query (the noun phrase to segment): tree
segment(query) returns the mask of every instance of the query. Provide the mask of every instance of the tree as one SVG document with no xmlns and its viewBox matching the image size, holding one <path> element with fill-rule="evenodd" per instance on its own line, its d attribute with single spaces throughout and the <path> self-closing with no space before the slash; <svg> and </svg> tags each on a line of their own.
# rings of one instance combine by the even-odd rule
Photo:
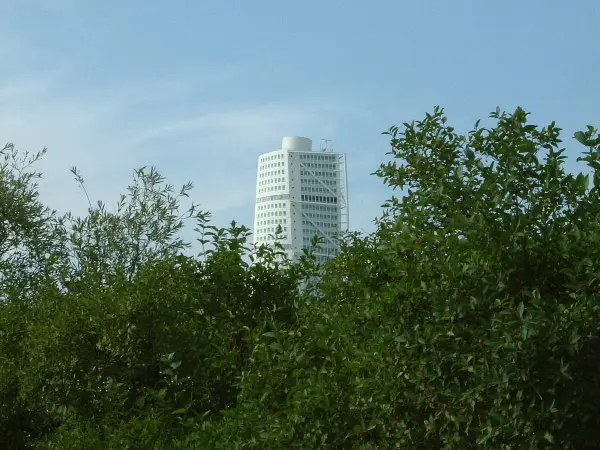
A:
<svg viewBox="0 0 600 450">
<path fill-rule="evenodd" d="M 192 417 L 206 413 L 214 414 L 236 405 L 238 379 L 248 359 L 247 337 L 256 326 L 271 327 L 295 321 L 294 302 L 302 272 L 286 260 L 283 253 L 264 247 L 257 249 L 262 263 L 249 265 L 246 258 L 252 251 L 247 242 L 250 230 L 233 222 L 230 227 L 220 229 L 209 224 L 210 215 L 194 205 L 182 211 L 180 203 L 192 187 L 189 183 L 176 192 L 155 169 L 137 169 L 127 195 L 121 197 L 115 212 L 109 212 L 103 202 L 89 208 L 87 216 L 81 218 L 68 215 L 55 223 L 57 239 L 48 242 L 46 259 L 57 260 L 55 271 L 40 270 L 35 292 L 20 285 L 14 288 L 14 298 L 2 312 L 1 320 L 7 327 L 0 336 L 0 345 L 7 350 L 1 385 L 8 399 L 3 410 L 11 413 L 1 419 L 7 447 L 20 447 L 35 441 L 46 446 L 84 447 L 105 442 L 115 446 L 132 445 L 144 448 L 170 442 L 187 428 Z M 204 251 L 198 258 L 182 255 L 189 246 L 180 236 L 187 219 L 195 221 Z M 44 209 L 40 207 L 23 212 L 23 223 L 34 222 Z M 77 181 L 84 187 L 82 176 L 73 168 Z M 50 229 L 37 231 L 49 238 Z M 27 315 L 18 317 L 25 305 Z M 23 198 L 14 202 L 27 206 Z"/>
<path fill-rule="evenodd" d="M 595 448 L 599 439 L 600 383 L 595 375 L 599 368 L 598 241 L 600 237 L 598 187 L 588 188 L 588 175 L 568 175 L 562 167 L 565 157 L 559 138 L 560 129 L 553 123 L 543 128 L 527 123 L 527 115 L 520 107 L 512 115 L 497 111 L 490 116 L 497 123 L 488 129 L 478 125 L 468 135 L 460 135 L 449 125 L 442 109 L 438 107 L 421 121 L 389 129 L 392 159 L 375 173 L 394 189 L 404 190 L 404 197 L 392 196 L 373 236 L 350 236 L 343 254 L 328 264 L 320 288 L 324 294 L 321 303 L 308 299 L 300 306 L 298 326 L 254 335 L 252 361 L 243 374 L 239 404 L 221 419 L 209 420 L 191 442 L 196 445 L 229 448 L 244 444 L 258 448 L 284 445 L 318 447 L 398 446 L 404 448 Z M 594 128 L 584 138 L 593 147 L 583 157 L 594 168 L 598 153 Z"/>
<path fill-rule="evenodd" d="M 54 212 L 40 202 L 36 180 L 41 177 L 40 173 L 32 170 L 32 166 L 44 155 L 45 149 L 35 154 L 20 152 L 11 144 L 7 144 L 0 151 L 0 289 L 3 301 L 8 301 L 12 291 L 16 289 L 21 293 L 33 290 L 39 274 L 44 273 L 54 261 L 48 252 L 58 250 L 57 245 L 61 240 L 59 222 Z"/>
<path fill-rule="evenodd" d="M 26 324 L 30 316 L 33 302 L 46 278 L 55 276 L 64 254 L 62 246 L 63 237 L 60 218 L 39 200 L 37 181 L 41 174 L 32 169 L 34 165 L 43 155 L 45 150 L 37 153 L 21 152 L 12 144 L 6 144 L 0 151 L 0 446 L 12 446 L 16 442 L 24 443 L 27 433 L 34 432 L 35 413 L 31 412 L 19 397 L 19 377 L 24 349 L 23 340 L 26 333 Z"/>
<path fill-rule="evenodd" d="M 187 194 L 185 185 L 178 196 L 154 169 L 139 171 L 115 213 L 91 205 L 87 217 L 57 219 L 26 195 L 13 196 L 15 209 L 4 210 L 11 223 L 38 224 L 43 246 L 30 238 L 29 266 L 15 259 L 6 264 L 18 281 L 4 284 L 2 294 L 11 300 L 0 305 L 0 426 L 3 447 L 80 448 L 279 448 L 283 446 L 315 448 L 596 448 L 600 437 L 600 342 L 598 335 L 600 324 L 600 204 L 599 199 L 600 139 L 592 126 L 574 137 L 588 147 L 581 157 L 593 174 L 566 174 L 559 128 L 553 123 L 543 128 L 528 123 L 525 111 L 491 113 L 491 126 L 476 125 L 467 135 L 457 133 L 439 107 L 421 121 L 390 128 L 391 156 L 375 173 L 395 191 L 371 235 L 346 234 L 340 255 L 320 266 L 308 252 L 299 264 L 288 261 L 281 249 L 248 245 L 249 229 L 234 222 L 224 229 L 210 225 L 208 214 L 194 207 L 181 213 L 179 200 Z M 203 252 L 197 258 L 181 254 L 187 245 L 178 236 L 186 219 L 194 220 Z M 36 191 L 30 179 L 21 193 Z M 26 237 L 27 226 L 10 228 Z"/>
</svg>

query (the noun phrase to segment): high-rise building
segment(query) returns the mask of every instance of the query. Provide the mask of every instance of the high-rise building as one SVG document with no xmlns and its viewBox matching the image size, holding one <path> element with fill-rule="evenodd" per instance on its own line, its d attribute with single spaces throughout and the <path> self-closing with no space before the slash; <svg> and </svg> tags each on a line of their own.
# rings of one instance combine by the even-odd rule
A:
<svg viewBox="0 0 600 450">
<path fill-rule="evenodd" d="M 254 228 L 254 241 L 255 245 L 266 244 L 273 244 L 277 238 L 292 260 L 297 260 L 302 253 L 302 248 L 311 248 L 312 239 L 315 235 L 322 239 L 321 248 L 315 251 L 315 256 L 321 262 L 339 253 L 339 246 L 336 237 L 341 231 L 347 231 L 349 223 L 349 213 L 347 193 L 346 154 L 333 152 L 328 142 L 324 140 L 319 151 L 313 151 L 311 139 L 303 137 L 283 137 L 281 149 L 261 154 L 258 163 Z M 277 226 L 281 226 L 281 233 L 276 236 Z"/>
</svg>

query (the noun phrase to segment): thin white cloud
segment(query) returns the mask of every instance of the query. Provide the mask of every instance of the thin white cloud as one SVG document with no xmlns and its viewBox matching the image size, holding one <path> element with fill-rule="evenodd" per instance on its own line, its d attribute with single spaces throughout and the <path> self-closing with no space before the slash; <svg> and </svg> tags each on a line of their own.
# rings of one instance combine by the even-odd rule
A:
<svg viewBox="0 0 600 450">
<path fill-rule="evenodd" d="M 2 0 L 2 7 L 5 14 L 9 14 L 15 11 L 24 11 L 39 10 L 46 13 L 57 14 L 63 16 L 66 14 L 72 14 L 76 12 L 81 1 L 82 0 Z"/>
<path fill-rule="evenodd" d="M 15 60 L 18 56 L 24 49 L 22 42 L 9 33 L 0 31 L 0 57 L 2 61 L 3 68 L 10 66 L 11 62 Z M 0 20 L 0 26 L 3 24 Z"/>
<path fill-rule="evenodd" d="M 36 150 L 46 146 L 50 150 L 40 167 L 46 175 L 41 184 L 42 196 L 51 206 L 65 212 L 83 213 L 87 206 L 84 195 L 76 186 L 68 169 L 74 165 L 78 166 L 86 179 L 92 200 L 103 200 L 113 205 L 130 180 L 133 169 L 143 165 L 156 165 L 170 183 L 181 184 L 189 180 L 195 183 L 194 200 L 217 214 L 241 210 L 237 218 L 251 224 L 257 154 L 277 148 L 284 134 L 306 134 L 316 139 L 333 135 L 335 123 L 322 120 L 333 107 L 318 101 L 306 101 L 245 107 L 228 107 L 206 104 L 191 115 L 174 120 L 160 112 L 163 105 L 173 106 L 175 99 L 191 91 L 201 100 L 202 83 L 205 89 L 234 76 L 229 68 L 220 74 L 215 70 L 204 76 L 185 77 L 181 80 L 149 80 L 78 93 L 68 89 L 68 71 L 58 70 L 38 74 L 0 78 L 0 141 L 12 141 L 21 149 Z M 155 112 L 148 115 L 141 114 L 146 107 Z M 221 223 L 231 218 L 220 216 Z"/>
<path fill-rule="evenodd" d="M 0 108 L 3 105 L 12 105 L 18 101 L 23 105 L 31 101 L 38 101 L 39 97 L 46 95 L 52 87 L 63 75 L 63 70 L 55 70 L 41 74 L 33 74 L 29 73 L 9 75 L 4 77 L 0 77 Z"/>
<path fill-rule="evenodd" d="M 133 169 L 145 165 L 154 165 L 166 176 L 168 182 L 177 185 L 189 181 L 194 182 L 193 200 L 213 212 L 216 222 L 221 225 L 234 218 L 247 225 L 252 225 L 257 157 L 260 153 L 277 149 L 284 135 L 304 135 L 312 138 L 317 149 L 321 138 L 331 138 L 339 135 L 339 117 L 357 114 L 345 105 L 319 97 L 267 103 L 227 105 L 219 102 L 205 102 L 203 94 L 243 79 L 243 67 L 212 68 L 199 73 L 179 73 L 171 78 L 155 79 L 150 77 L 108 86 L 83 86 L 71 83 L 69 65 L 42 71 L 23 68 L 14 49 L 24 50 L 21 42 L 15 39 L 8 45 L 0 38 L 0 50 L 13 55 L 15 64 L 0 74 L 0 144 L 7 141 L 14 142 L 18 148 L 34 151 L 46 146 L 50 150 L 40 166 L 46 177 L 40 184 L 43 199 L 51 206 L 62 212 L 84 213 L 88 202 L 68 171 L 73 164 L 81 170 L 93 201 L 102 200 L 113 206 L 130 181 Z"/>
<path fill-rule="evenodd" d="M 161 139 L 184 135 L 191 135 L 206 138 L 208 134 L 212 139 L 217 138 L 224 143 L 228 143 L 232 145 L 230 152 L 240 152 L 247 144 L 254 145 L 261 141 L 266 144 L 278 138 L 285 131 L 298 133 L 299 129 L 314 131 L 320 127 L 319 131 L 332 132 L 334 124 L 322 120 L 322 116 L 331 111 L 335 106 L 319 102 L 298 101 L 290 103 L 271 103 L 253 107 L 223 108 L 216 105 L 208 111 L 204 111 L 191 117 L 167 122 L 141 133 L 136 139 L 136 143 L 141 145 Z M 260 147 L 255 150 L 261 152 L 268 150 Z"/>
<path fill-rule="evenodd" d="M 214 110 L 205 111 L 192 117 L 168 122 L 140 134 L 135 141 L 137 148 L 151 148 L 161 142 L 170 142 L 170 155 L 178 161 L 186 161 L 179 169 L 194 177 L 203 206 L 214 211 L 225 210 L 237 207 L 245 207 L 253 202 L 257 156 L 261 153 L 279 148 L 281 137 L 291 134 L 300 134 L 307 135 L 315 139 L 333 134 L 335 127 L 334 121 L 328 122 L 323 120 L 323 116 L 336 107 L 331 105 L 315 102 L 300 101 L 290 104 L 268 104 L 254 107 L 225 109 L 215 106 Z M 179 139 L 192 144 L 181 146 L 177 144 Z M 219 195 L 209 195 L 217 191 Z"/>
</svg>

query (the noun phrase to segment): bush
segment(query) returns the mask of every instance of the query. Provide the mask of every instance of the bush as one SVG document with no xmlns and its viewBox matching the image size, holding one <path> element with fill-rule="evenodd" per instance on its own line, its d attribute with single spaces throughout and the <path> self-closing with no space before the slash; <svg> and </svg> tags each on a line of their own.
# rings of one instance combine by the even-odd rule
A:
<svg viewBox="0 0 600 450">
<path fill-rule="evenodd" d="M 287 261 L 280 250 L 248 246 L 249 230 L 234 223 L 226 229 L 215 228 L 195 206 L 181 214 L 179 203 L 191 186 L 185 185 L 177 196 L 155 170 L 141 170 L 114 214 L 101 204 L 82 219 L 57 218 L 38 205 L 24 216 L 43 227 L 46 256 L 29 265 L 33 284 L 24 275 L 3 285 L 0 312 L 0 374 L 2 446 L 13 449 L 33 445 L 45 448 L 376 448 L 596 448 L 600 438 L 600 367 L 599 240 L 600 140 L 592 127 L 574 137 L 589 148 L 580 158 L 590 166 L 592 175 L 565 173 L 559 128 L 553 123 L 543 128 L 529 124 L 522 108 L 512 114 L 493 112 L 493 124 L 461 136 L 449 125 L 442 109 L 437 108 L 422 121 L 390 128 L 391 159 L 374 173 L 403 196 L 389 199 L 372 235 L 347 234 L 340 255 L 319 267 L 308 253 L 298 265 Z M 182 256 L 187 244 L 177 237 L 186 219 L 195 220 L 204 252 L 198 257 Z M 12 203 L 26 206 L 36 188 L 29 183 L 32 195 Z M 2 181 L 15 176 L 5 167 Z"/>
<path fill-rule="evenodd" d="M 466 136 L 457 135 L 439 108 L 422 121 L 390 129 L 392 161 L 382 165 L 376 174 L 392 187 L 406 190 L 404 198 L 391 198 L 374 236 L 349 236 L 343 253 L 328 264 L 320 287 L 324 302 L 306 299 L 299 312 L 298 326 L 255 336 L 250 366 L 244 372 L 238 406 L 212 422 L 196 436 L 205 447 L 233 448 L 247 444 L 258 448 L 282 445 L 311 447 L 485 448 L 595 448 L 599 439 L 598 323 L 600 319 L 598 299 L 598 186 L 588 188 L 588 176 L 566 174 L 562 168 L 564 150 L 560 149 L 559 130 L 554 124 L 543 128 L 527 124 L 525 111 L 491 114 L 497 124 L 492 128 L 477 127 Z M 583 157 L 594 169 L 598 164 L 597 140 Z M 590 144 L 594 130 L 580 137 Z"/>
</svg>

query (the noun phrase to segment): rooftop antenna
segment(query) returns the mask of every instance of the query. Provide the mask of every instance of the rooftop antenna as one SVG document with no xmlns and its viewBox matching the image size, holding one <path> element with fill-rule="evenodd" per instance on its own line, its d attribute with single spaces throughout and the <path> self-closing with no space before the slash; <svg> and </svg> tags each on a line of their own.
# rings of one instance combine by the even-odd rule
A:
<svg viewBox="0 0 600 450">
<path fill-rule="evenodd" d="M 331 151 L 331 140 L 329 139 L 321 139 L 321 144 L 320 148 L 321 152 Z"/>
</svg>

